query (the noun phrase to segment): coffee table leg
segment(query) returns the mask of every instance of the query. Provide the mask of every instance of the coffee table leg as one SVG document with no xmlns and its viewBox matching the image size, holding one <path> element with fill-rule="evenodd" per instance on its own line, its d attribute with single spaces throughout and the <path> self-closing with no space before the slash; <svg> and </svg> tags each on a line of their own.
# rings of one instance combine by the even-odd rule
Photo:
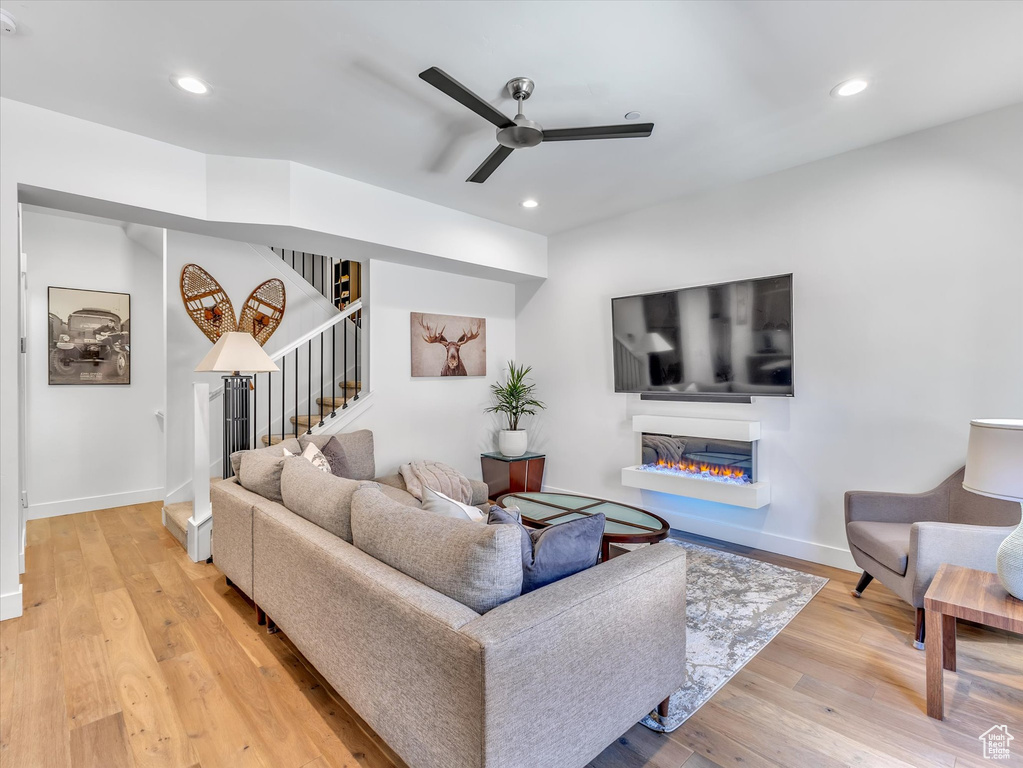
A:
<svg viewBox="0 0 1023 768">
<path fill-rule="evenodd" d="M 610 542 L 606 539 L 602 539 L 601 548 L 601 562 L 607 562 L 610 558 Z"/>
<path fill-rule="evenodd" d="M 943 700 L 943 658 L 945 646 L 944 634 L 947 626 L 946 617 L 936 610 L 926 610 L 926 636 L 925 640 L 926 652 L 926 689 L 927 715 L 938 720 L 943 720 L 944 705 Z M 954 634 L 954 616 L 952 626 Z"/>
</svg>

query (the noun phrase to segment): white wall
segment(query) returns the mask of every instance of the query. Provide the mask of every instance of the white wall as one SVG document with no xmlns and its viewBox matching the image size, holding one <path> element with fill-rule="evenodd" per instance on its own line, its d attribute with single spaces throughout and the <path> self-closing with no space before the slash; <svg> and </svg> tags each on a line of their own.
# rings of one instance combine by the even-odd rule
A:
<svg viewBox="0 0 1023 768">
<path fill-rule="evenodd" d="M 443 461 L 475 479 L 482 478 L 479 453 L 496 449 L 496 419 L 482 411 L 490 402 L 489 385 L 503 377 L 507 361 L 515 356 L 515 287 L 511 284 L 376 261 L 369 266 L 370 369 L 373 381 L 373 406 L 349 428 L 374 430 L 377 475 L 395 473 L 399 464 L 422 458 Z M 411 378 L 410 315 L 411 311 L 483 317 L 487 319 L 487 373 L 485 377 Z"/>
<path fill-rule="evenodd" d="M 551 238 L 548 279 L 524 305 L 517 322 L 517 360 L 534 365 L 542 399 L 550 404 L 534 447 L 548 451 L 546 485 L 645 505 L 684 530 L 852 568 L 843 531 L 843 493 L 851 488 L 922 492 L 963 464 L 970 417 L 1023 417 L 1023 107 L 1017 105 L 713 192 L 693 196 Z M 789 272 L 794 273 L 795 399 L 759 399 L 752 405 L 639 403 L 638 397 L 612 394 L 610 300 L 612 296 Z M 762 420 L 761 459 L 772 486 L 772 504 L 757 511 L 623 488 L 618 469 L 638 461 L 638 438 L 630 430 L 629 416 L 636 412 Z"/>
<path fill-rule="evenodd" d="M 162 252 L 153 252 L 128 237 L 122 224 L 25 210 L 23 217 L 23 236 L 28 268 L 27 422 L 26 426 L 28 519 L 144 502 L 163 498 L 163 434 L 155 413 L 163 404 L 164 364 L 162 301 Z M 48 385 L 48 286 L 129 293 L 131 304 L 131 380 L 129 385 Z"/>
<path fill-rule="evenodd" d="M 286 308 L 282 323 L 264 348 L 271 356 L 291 342 L 316 328 L 335 314 L 330 302 L 266 248 L 228 240 L 168 230 L 166 288 L 167 318 L 167 503 L 191 499 L 191 482 L 194 451 L 193 434 L 193 382 L 208 382 L 211 391 L 222 386 L 222 374 L 194 373 L 194 369 L 213 345 L 188 316 L 181 299 L 180 276 L 184 265 L 194 263 L 204 268 L 220 283 L 230 297 L 237 317 L 252 290 L 269 278 L 279 278 L 285 283 Z M 222 397 L 210 403 L 210 427 L 212 472 L 219 475 L 222 449 Z M 293 395 L 288 394 L 287 403 L 292 407 Z M 263 409 L 258 409 L 257 418 L 263 418 Z"/>
</svg>

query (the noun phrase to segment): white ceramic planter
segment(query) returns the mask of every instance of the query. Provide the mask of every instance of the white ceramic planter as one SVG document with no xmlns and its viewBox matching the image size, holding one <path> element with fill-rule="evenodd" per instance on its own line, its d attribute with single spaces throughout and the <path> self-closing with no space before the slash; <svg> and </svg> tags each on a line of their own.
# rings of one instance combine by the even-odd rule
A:
<svg viewBox="0 0 1023 768">
<path fill-rule="evenodd" d="M 502 454 L 508 457 L 515 457 L 523 455 L 527 449 L 527 434 L 526 430 L 500 430 L 499 435 L 499 449 Z"/>
</svg>

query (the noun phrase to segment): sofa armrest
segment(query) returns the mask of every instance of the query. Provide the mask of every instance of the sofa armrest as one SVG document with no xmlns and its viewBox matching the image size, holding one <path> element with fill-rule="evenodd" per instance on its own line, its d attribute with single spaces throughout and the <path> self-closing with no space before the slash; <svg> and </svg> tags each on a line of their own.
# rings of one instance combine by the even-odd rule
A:
<svg viewBox="0 0 1023 768">
<path fill-rule="evenodd" d="M 659 543 L 611 560 L 503 604 L 461 627 L 461 632 L 477 641 L 482 648 L 484 697 L 484 765 L 568 766 L 584 765 L 684 683 L 685 677 L 685 549 L 670 543 Z"/>
<path fill-rule="evenodd" d="M 488 501 L 489 493 L 489 487 L 485 482 L 471 479 L 469 481 L 472 488 L 472 497 L 469 503 L 472 505 L 483 505 Z"/>
<path fill-rule="evenodd" d="M 910 556 L 907 574 L 914 586 L 915 605 L 922 606 L 924 594 L 941 564 L 946 563 L 988 572 L 996 572 L 996 553 L 1001 542 L 1014 530 L 1015 526 L 990 526 L 944 523 L 925 522 L 914 524 L 910 530 Z"/>
<path fill-rule="evenodd" d="M 252 528 L 253 506 L 263 498 L 243 488 L 233 478 L 211 484 L 210 491 L 213 523 L 211 549 L 216 567 L 230 579 L 250 598 L 253 594 L 253 549 Z"/>
<path fill-rule="evenodd" d="M 947 488 L 940 486 L 934 490 L 918 494 L 906 494 L 864 491 L 848 491 L 845 495 L 845 524 L 857 521 L 908 523 L 930 521 L 947 522 L 949 505 Z"/>
</svg>

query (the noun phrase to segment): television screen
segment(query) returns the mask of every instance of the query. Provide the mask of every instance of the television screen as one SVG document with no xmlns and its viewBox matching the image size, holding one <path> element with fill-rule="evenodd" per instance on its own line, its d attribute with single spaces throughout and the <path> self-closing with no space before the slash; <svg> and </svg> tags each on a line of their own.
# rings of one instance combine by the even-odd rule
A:
<svg viewBox="0 0 1023 768">
<path fill-rule="evenodd" d="M 709 395 L 793 395 L 792 274 L 612 299 L 615 392 Z"/>
</svg>

